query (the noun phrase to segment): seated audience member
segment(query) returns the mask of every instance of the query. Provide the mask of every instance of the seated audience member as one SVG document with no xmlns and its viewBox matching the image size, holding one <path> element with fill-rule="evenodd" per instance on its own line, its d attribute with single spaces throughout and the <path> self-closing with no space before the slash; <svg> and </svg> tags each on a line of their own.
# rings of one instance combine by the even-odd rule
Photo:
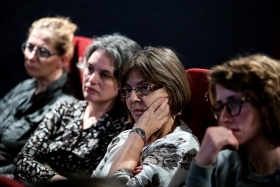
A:
<svg viewBox="0 0 280 187">
<path fill-rule="evenodd" d="M 132 55 L 141 49 L 137 43 L 130 39 L 119 34 L 113 34 L 95 38 L 93 45 L 89 46 L 86 51 L 86 66 L 83 72 L 83 92 L 85 100 L 70 103 L 64 102 L 59 102 L 52 112 L 47 114 L 43 121 L 19 154 L 16 160 L 16 166 L 15 175 L 17 179 L 31 183 L 43 183 L 60 179 L 89 178 L 96 167 L 106 152 L 107 147 L 113 138 L 123 131 L 132 128 L 127 122 L 127 114 L 126 109 L 118 96 L 119 83 L 117 77 L 123 66 Z"/>
<path fill-rule="evenodd" d="M 184 122 L 179 119 L 179 115 L 184 107 L 190 100 L 190 89 L 188 80 L 183 66 L 174 52 L 167 48 L 161 47 L 147 47 L 142 51 L 133 56 L 125 66 L 121 74 L 121 88 L 118 93 L 125 98 L 128 110 L 130 111 L 133 129 L 125 131 L 119 135 L 111 142 L 103 159 L 93 173 L 92 177 L 110 177 L 119 179 L 124 186 L 177 186 L 184 182 L 183 176 L 187 175 L 192 158 L 195 156 L 199 148 L 198 141 L 189 128 Z M 177 179 L 172 181 L 172 177 L 176 174 L 176 176 L 182 175 Z"/>
<path fill-rule="evenodd" d="M 27 39 L 22 45 L 22 49 L 25 59 L 25 67 L 27 72 L 32 78 L 26 80 L 20 83 L 8 93 L 0 100 L 0 174 L 12 174 L 14 169 L 13 160 L 42 120 L 45 115 L 57 101 L 66 100 L 70 101 L 75 100 L 68 85 L 67 78 L 67 74 L 64 68 L 73 56 L 73 38 L 77 25 L 71 22 L 68 18 L 58 17 L 46 17 L 33 22 L 30 28 Z"/>
<path fill-rule="evenodd" d="M 220 126 L 208 128 L 205 135 L 199 152 L 192 163 L 190 172 L 186 181 L 188 187 L 205 186 L 227 187 L 246 186 L 263 186 L 267 187 L 274 186 L 280 186 L 280 113 L 280 63 L 264 55 L 257 54 L 232 60 L 221 65 L 216 66 L 209 72 L 210 88 L 210 95 L 213 106 L 213 110 L 217 117 Z"/>
</svg>

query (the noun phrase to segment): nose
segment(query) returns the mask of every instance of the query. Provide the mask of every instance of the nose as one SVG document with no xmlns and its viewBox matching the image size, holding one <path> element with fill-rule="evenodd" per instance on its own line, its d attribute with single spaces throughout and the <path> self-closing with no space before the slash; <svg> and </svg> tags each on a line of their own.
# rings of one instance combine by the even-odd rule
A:
<svg viewBox="0 0 280 187">
<path fill-rule="evenodd" d="M 26 55 L 29 60 L 32 59 L 37 58 L 36 54 L 36 50 L 35 47 L 32 51 L 27 54 Z"/>
<path fill-rule="evenodd" d="M 89 81 L 92 83 L 96 83 L 98 81 L 98 77 L 97 73 L 92 73 L 89 78 Z"/>
<path fill-rule="evenodd" d="M 232 122 L 232 117 L 227 110 L 225 106 L 224 107 L 221 112 L 219 118 L 219 124 L 223 126 L 227 126 L 228 123 Z"/>
<path fill-rule="evenodd" d="M 135 90 L 132 90 L 131 93 L 130 97 L 126 98 L 128 99 L 132 102 L 139 101 L 140 100 Z"/>
</svg>

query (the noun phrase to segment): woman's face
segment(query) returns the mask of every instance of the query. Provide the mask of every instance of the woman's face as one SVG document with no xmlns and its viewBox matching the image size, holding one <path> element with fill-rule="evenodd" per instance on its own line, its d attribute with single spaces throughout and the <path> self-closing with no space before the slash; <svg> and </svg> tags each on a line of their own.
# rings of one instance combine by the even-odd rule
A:
<svg viewBox="0 0 280 187">
<path fill-rule="evenodd" d="M 133 117 L 136 122 L 140 117 L 149 107 L 155 100 L 161 97 L 168 97 L 168 94 L 164 88 L 159 88 L 161 89 L 156 89 L 156 90 L 147 95 L 143 95 L 141 96 L 137 94 L 135 90 L 132 90 L 130 97 L 126 97 L 126 102 L 127 106 Z M 144 85 L 149 85 L 153 86 L 156 84 L 151 83 L 148 81 L 143 79 L 137 72 L 133 71 L 128 77 L 127 81 L 126 82 L 125 88 L 130 88 L 134 89 L 137 87 Z"/>
<path fill-rule="evenodd" d="M 104 104 L 110 102 L 115 99 L 118 93 L 118 89 L 119 89 L 116 78 L 115 79 L 114 72 L 115 69 L 113 59 L 106 51 L 99 49 L 92 53 L 92 54 L 88 60 L 87 65 L 83 73 L 83 92 L 85 99 L 91 102 L 96 103 Z"/>
<path fill-rule="evenodd" d="M 26 42 L 30 44 L 31 45 L 35 46 L 33 51 L 29 51 L 27 48 L 24 53 L 25 61 L 25 67 L 28 74 L 32 77 L 39 79 L 45 80 L 56 75 L 59 70 L 60 72 L 64 65 L 63 58 L 57 55 L 53 55 L 43 60 L 40 60 L 37 56 L 35 50 L 36 50 L 41 47 L 45 48 L 47 50 L 52 53 L 56 53 L 54 41 L 51 37 L 50 33 L 46 31 L 42 30 L 34 29 L 30 34 Z"/>
<path fill-rule="evenodd" d="M 239 115 L 235 116 L 233 116 L 227 111 L 226 106 L 224 106 L 220 114 L 219 120 L 219 124 L 231 130 L 238 141 L 240 145 L 245 145 L 253 141 L 262 136 L 261 131 L 261 123 L 259 111 L 254 107 L 253 108 L 252 103 L 246 101 L 241 104 L 234 104 L 239 102 L 234 102 L 231 106 L 236 108 L 236 107 L 240 106 L 240 111 Z M 216 102 L 227 103 L 229 99 L 235 98 L 235 99 L 239 100 L 242 96 L 240 93 L 227 89 L 219 85 L 216 85 Z"/>
</svg>

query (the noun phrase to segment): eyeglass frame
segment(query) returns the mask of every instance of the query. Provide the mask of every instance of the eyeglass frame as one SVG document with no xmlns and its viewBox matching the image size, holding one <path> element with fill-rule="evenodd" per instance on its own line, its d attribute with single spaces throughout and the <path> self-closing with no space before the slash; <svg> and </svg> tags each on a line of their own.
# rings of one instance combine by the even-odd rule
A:
<svg viewBox="0 0 280 187">
<path fill-rule="evenodd" d="M 118 92 L 121 97 L 128 98 L 130 97 L 133 90 L 135 90 L 136 94 L 139 96 L 144 96 L 148 95 L 153 92 L 161 88 L 163 88 L 163 86 L 158 84 L 156 85 L 150 86 L 152 85 L 146 84 L 142 85 L 141 85 L 134 88 L 120 88 L 118 91 Z M 150 92 L 146 94 L 141 93 L 140 94 L 138 89 L 141 87 L 143 87 L 146 86 L 149 88 Z M 131 94 L 123 96 L 121 93 L 121 90 L 124 90 L 126 94 L 129 93 Z M 128 92 L 127 91 L 128 89 L 132 91 Z"/>
<path fill-rule="evenodd" d="M 219 101 L 212 105 L 212 110 L 216 119 L 219 119 L 221 113 L 224 108 L 225 107 L 226 107 L 226 111 L 232 116 L 238 116 L 240 113 L 244 103 L 248 102 L 248 101 L 245 97 L 241 96 L 243 97 L 230 96 L 232 97 L 229 97 L 226 103 L 224 103 L 220 101 Z M 232 114 L 232 108 L 229 106 L 228 106 L 233 99 L 239 99 L 238 109 L 236 113 L 237 114 Z M 215 105 L 219 103 L 223 104 L 221 105 L 223 106 L 219 109 L 215 108 Z"/>
<path fill-rule="evenodd" d="M 54 53 L 44 47 L 38 47 L 37 45 L 37 47 L 34 45 L 27 42 L 23 42 L 25 43 L 22 43 L 21 47 L 23 54 L 26 54 L 25 50 L 27 49 L 25 48 L 28 48 L 29 54 L 33 52 L 35 50 L 36 57 L 41 61 L 43 61 L 52 56 L 57 55 L 59 54 L 55 53 Z M 41 57 L 40 54 L 40 50 L 43 49 L 46 53 L 47 51 L 48 56 L 46 57 Z M 32 51 L 27 47 L 32 46 L 33 46 Z M 35 49 L 36 47 L 36 51 Z"/>
</svg>

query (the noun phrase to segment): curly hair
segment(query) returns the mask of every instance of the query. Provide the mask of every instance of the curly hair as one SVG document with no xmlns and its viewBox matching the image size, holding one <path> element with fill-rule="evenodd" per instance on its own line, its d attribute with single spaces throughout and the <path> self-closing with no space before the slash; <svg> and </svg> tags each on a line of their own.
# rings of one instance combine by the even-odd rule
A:
<svg viewBox="0 0 280 187">
<path fill-rule="evenodd" d="M 174 51 L 168 48 L 164 47 L 145 47 L 143 50 L 137 53 L 128 61 L 120 75 L 121 79 L 121 86 L 124 86 L 129 76 L 132 72 L 136 72 L 140 74 L 144 80 L 146 80 L 152 83 L 162 85 L 166 90 L 169 96 L 170 114 L 172 116 L 176 116 L 181 113 L 183 109 L 190 100 L 190 86 L 184 67 Z"/>
<path fill-rule="evenodd" d="M 50 37 L 55 41 L 55 47 L 57 51 L 60 56 L 65 55 L 67 55 L 70 59 L 73 57 L 74 51 L 74 47 L 73 42 L 74 34 L 77 28 L 77 25 L 70 20 L 69 18 L 65 17 L 45 17 L 38 20 L 34 21 L 29 29 L 28 36 L 29 36 L 31 32 L 35 29 L 41 30 L 45 30 L 50 33 Z"/>
<path fill-rule="evenodd" d="M 275 145 L 280 145 L 280 72 L 280 62 L 262 54 L 256 54 L 237 58 L 216 66 L 212 68 L 208 75 L 209 83 L 209 89 L 211 102 L 215 103 L 216 94 L 215 85 L 219 84 L 225 88 L 232 90 L 241 94 L 257 109 L 260 111 L 260 119 L 263 125 L 262 127 L 262 131 L 264 135 L 269 141 Z"/>
</svg>

